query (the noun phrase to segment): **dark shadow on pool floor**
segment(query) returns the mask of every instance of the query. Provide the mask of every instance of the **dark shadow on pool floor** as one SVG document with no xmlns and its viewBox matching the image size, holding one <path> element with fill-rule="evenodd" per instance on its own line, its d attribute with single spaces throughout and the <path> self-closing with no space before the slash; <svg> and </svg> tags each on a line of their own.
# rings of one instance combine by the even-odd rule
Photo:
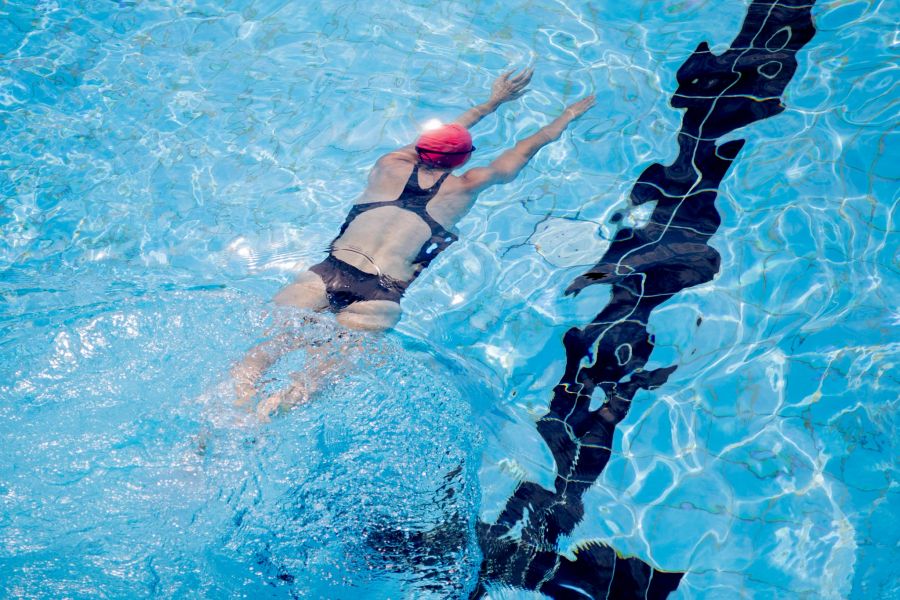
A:
<svg viewBox="0 0 900 600">
<path fill-rule="evenodd" d="M 715 204 L 718 187 L 746 140 L 733 140 L 717 145 L 719 138 L 737 129 L 783 112 L 781 96 L 797 68 L 796 54 L 815 34 L 811 11 L 814 0 L 754 0 L 738 35 L 724 54 L 714 55 L 704 41 L 677 71 L 678 88 L 670 101 L 673 107 L 686 109 L 678 136 L 679 155 L 671 165 L 652 164 L 639 176 L 630 196 L 635 205 L 656 201 L 650 221 L 641 228 L 622 228 L 600 261 L 568 286 L 566 294 L 571 296 L 594 284 L 612 285 L 611 300 L 589 324 L 568 330 L 563 339 L 567 360 L 566 372 L 554 390 L 548 411 L 536 424 L 554 457 L 557 475 L 553 491 L 531 482 L 520 483 L 494 524 L 479 523 L 477 531 L 483 557 L 478 585 L 470 598 L 483 597 L 493 585 L 538 591 L 553 598 L 665 598 L 677 587 L 684 573 L 662 571 L 636 558 L 623 558 L 608 546 L 595 542 L 584 544 L 572 560 L 559 553 L 559 538 L 572 532 L 584 516 L 583 494 L 594 484 L 608 462 L 615 428 L 626 416 L 635 393 L 663 386 L 676 366 L 644 371 L 655 342 L 646 327 L 652 310 L 682 290 L 711 281 L 720 268 L 720 255 L 708 243 L 721 223 Z M 607 398 L 598 410 L 589 410 L 591 396 L 598 387 Z"/>
</svg>

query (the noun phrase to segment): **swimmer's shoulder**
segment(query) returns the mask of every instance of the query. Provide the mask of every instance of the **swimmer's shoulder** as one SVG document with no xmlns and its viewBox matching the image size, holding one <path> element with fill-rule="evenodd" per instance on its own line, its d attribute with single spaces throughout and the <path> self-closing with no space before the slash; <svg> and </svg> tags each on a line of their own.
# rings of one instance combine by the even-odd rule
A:
<svg viewBox="0 0 900 600">
<path fill-rule="evenodd" d="M 390 152 L 380 157 L 375 163 L 371 169 L 369 175 L 369 188 L 375 188 L 394 185 L 394 179 L 406 177 L 411 165 L 415 163 L 417 157 L 413 149 L 411 157 L 404 147 L 400 149 Z"/>
<path fill-rule="evenodd" d="M 390 169 L 400 167 L 407 167 L 412 164 L 415 164 L 418 160 L 418 156 L 413 146 L 408 146 L 390 152 L 380 157 L 375 164 L 375 168 L 384 169 Z"/>
<path fill-rule="evenodd" d="M 490 168 L 482 167 L 474 167 L 455 177 L 458 182 L 459 188 L 470 194 L 476 194 L 494 184 L 496 177 L 494 173 Z"/>
</svg>

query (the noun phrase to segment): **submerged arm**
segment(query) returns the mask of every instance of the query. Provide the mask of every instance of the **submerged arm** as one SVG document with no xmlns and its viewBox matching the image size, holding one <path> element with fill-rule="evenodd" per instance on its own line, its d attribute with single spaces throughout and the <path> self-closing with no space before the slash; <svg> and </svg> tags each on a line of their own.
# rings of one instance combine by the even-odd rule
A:
<svg viewBox="0 0 900 600">
<path fill-rule="evenodd" d="M 595 103 L 595 97 L 591 95 L 571 105 L 557 118 L 534 134 L 520 141 L 512 148 L 506 151 L 491 163 L 488 167 L 472 169 L 462 176 L 476 192 L 492 185 L 511 182 L 537 152 L 544 146 L 558 139 L 569 124 L 587 111 Z"/>
</svg>

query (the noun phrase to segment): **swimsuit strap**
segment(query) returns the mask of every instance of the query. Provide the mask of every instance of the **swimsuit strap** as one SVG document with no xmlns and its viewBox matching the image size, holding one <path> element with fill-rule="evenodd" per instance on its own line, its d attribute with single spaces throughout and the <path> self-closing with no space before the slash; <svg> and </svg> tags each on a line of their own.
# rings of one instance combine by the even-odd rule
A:
<svg viewBox="0 0 900 600">
<path fill-rule="evenodd" d="M 378 264 L 366 253 L 356 248 L 349 246 L 339 247 L 335 247 L 332 243 L 332 252 L 336 250 L 342 250 L 352 252 L 360 255 L 367 259 L 374 267 L 376 270 L 375 276 L 379 277 L 384 276 Z"/>
<path fill-rule="evenodd" d="M 435 196 L 446 179 L 451 175 L 449 171 L 440 176 L 432 186 L 426 189 L 421 188 L 418 183 L 418 172 L 420 163 L 416 162 L 400 196 L 393 200 L 356 204 L 351 207 L 337 237 L 343 235 L 350 223 L 363 212 L 385 206 L 394 206 L 411 211 L 423 218 L 433 231 L 438 228 L 443 232 L 444 228 L 432 218 L 425 209 L 428 202 Z"/>
<path fill-rule="evenodd" d="M 440 176 L 436 182 L 430 187 L 426 189 L 421 187 L 418 182 L 418 177 L 420 162 L 416 162 L 412 171 L 404 187 L 403 191 L 396 201 L 402 201 L 405 197 L 410 196 L 418 197 L 427 195 L 428 199 L 434 196 L 438 192 L 440 187 L 450 174 L 449 171 Z"/>
<path fill-rule="evenodd" d="M 332 240 L 331 251 L 336 250 L 333 243 L 343 235 L 351 222 L 364 212 L 385 206 L 395 206 L 413 213 L 420 217 L 430 229 L 432 234 L 431 238 L 424 243 L 413 263 L 424 268 L 433 258 L 450 244 L 457 239 L 456 235 L 446 229 L 427 212 L 427 204 L 438 192 L 443 183 L 450 175 L 449 171 L 441 175 L 433 185 L 424 190 L 418 183 L 418 175 L 420 162 L 416 162 L 400 196 L 393 200 L 358 204 L 352 206 L 337 236 Z"/>
<path fill-rule="evenodd" d="M 437 181 L 433 187 L 439 189 L 445 180 L 449 177 L 450 173 L 449 171 L 445 173 L 437 180 Z"/>
<path fill-rule="evenodd" d="M 414 165 L 413 169 L 407 180 L 401 195 L 398 199 L 402 198 L 408 191 L 415 192 L 422 191 L 422 189 L 418 183 L 418 173 L 420 162 L 417 161 Z"/>
</svg>

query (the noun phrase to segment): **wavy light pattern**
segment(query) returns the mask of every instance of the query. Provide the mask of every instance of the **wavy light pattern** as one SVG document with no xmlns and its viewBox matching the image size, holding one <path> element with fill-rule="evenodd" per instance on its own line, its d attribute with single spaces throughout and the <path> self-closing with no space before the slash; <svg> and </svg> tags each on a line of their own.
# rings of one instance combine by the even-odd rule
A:
<svg viewBox="0 0 900 600">
<path fill-rule="evenodd" d="M 674 164 L 682 111 L 668 106 L 679 68 L 703 39 L 721 56 L 742 26 L 750 2 L 412 1 L 381 3 L 268 0 L 141 2 L 14 0 L 0 6 L 0 546 L 0 596 L 72 596 L 467 597 L 479 584 L 478 522 L 496 523 L 513 492 L 526 481 L 554 491 L 557 461 L 535 426 L 548 411 L 548 393 L 567 371 L 563 335 L 590 322 L 609 299 L 609 286 L 591 285 L 572 298 L 564 290 L 613 248 L 619 232 L 651 227 L 661 203 L 630 204 L 631 189 L 648 163 Z M 812 11 L 817 34 L 797 55 L 797 70 L 781 97 L 786 110 L 717 141 L 747 140 L 718 189 L 719 228 L 708 244 L 721 258 L 715 279 L 678 292 L 643 320 L 654 345 L 643 372 L 677 367 L 657 389 L 636 392 L 613 437 L 607 467 L 582 494 L 584 518 L 557 538 L 554 550 L 572 562 L 600 543 L 633 561 L 684 574 L 671 598 L 886 598 L 896 594 L 892 568 L 897 559 L 891 507 L 896 506 L 897 292 L 897 9 L 885 1 L 818 1 Z M 483 96 L 501 69 L 535 63 L 533 92 L 485 120 L 476 132 L 480 165 L 586 92 L 597 90 L 600 103 L 564 139 L 541 152 L 518 181 L 485 194 L 460 227 L 460 239 L 412 286 L 399 331 L 383 339 L 353 338 L 339 347 L 351 367 L 325 384 L 317 401 L 263 427 L 232 409 L 227 367 L 276 321 L 265 302 L 295 268 L 317 262 L 378 154 L 410 139 L 428 118 L 448 119 Z M 291 370 L 315 358 L 300 352 L 272 374 L 271 389 L 288 383 Z M 487 586 L 493 598 L 533 598 L 535 593 L 505 586 L 501 576 Z M 330 325 L 296 324 L 313 344 L 335 337 Z M 615 359 L 627 365 L 639 353 L 616 345 Z"/>
</svg>

